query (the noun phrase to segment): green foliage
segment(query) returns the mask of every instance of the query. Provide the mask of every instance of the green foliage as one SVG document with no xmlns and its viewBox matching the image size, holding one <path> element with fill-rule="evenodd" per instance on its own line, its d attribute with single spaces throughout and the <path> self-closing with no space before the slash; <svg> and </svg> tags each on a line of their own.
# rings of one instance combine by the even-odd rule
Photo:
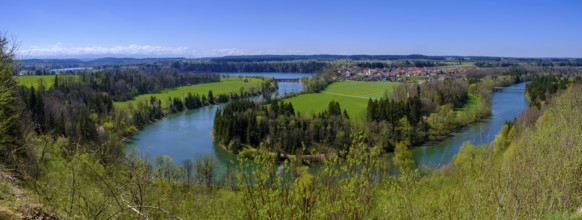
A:
<svg viewBox="0 0 582 220">
<path fill-rule="evenodd" d="M 150 162 L 140 159 L 135 155 L 130 155 L 123 163 L 105 165 L 88 153 L 78 154 L 65 150 L 71 146 L 69 139 L 61 138 L 54 140 L 49 136 L 38 136 L 31 142 L 36 146 L 34 159 L 39 176 L 24 175 L 26 185 L 34 191 L 45 205 L 69 218 L 92 219 L 129 219 L 134 218 L 169 219 L 178 216 L 185 219 L 202 218 L 224 218 L 231 219 L 241 216 L 240 210 L 236 208 L 240 203 L 240 199 L 236 192 L 225 188 L 210 189 L 199 185 L 190 185 L 185 178 L 184 167 L 176 166 L 169 157 L 157 157 L 155 169 Z"/>
<path fill-rule="evenodd" d="M 422 189 L 419 187 L 420 173 L 417 169 L 410 172 L 404 172 L 400 175 L 387 177 L 381 190 L 378 194 L 380 194 L 380 198 L 378 202 L 379 208 L 380 210 L 377 211 L 379 216 L 386 219 L 418 219 L 419 215 L 415 201 L 415 196 L 419 194 Z"/>
<path fill-rule="evenodd" d="M 55 138 L 63 136 L 73 140 L 80 145 L 75 151 L 84 152 L 93 151 L 102 161 L 109 162 L 121 159 L 124 155 L 123 146 L 121 139 L 135 132 L 140 128 L 168 114 L 183 111 L 187 109 L 194 109 L 214 103 L 255 96 L 263 93 L 270 94 L 277 86 L 273 79 L 253 78 L 246 83 L 225 78 L 223 86 L 232 83 L 249 86 L 249 90 L 238 87 L 229 94 L 216 94 L 209 92 L 208 85 L 221 79 L 218 74 L 191 73 L 176 73 L 160 72 L 141 74 L 122 72 L 108 72 L 104 70 L 73 77 L 54 76 L 54 86 L 49 88 L 41 84 L 29 87 L 18 87 L 17 94 L 23 105 L 22 115 L 24 115 L 23 122 L 32 131 L 38 134 L 50 134 Z M 154 96 L 149 96 L 134 106 L 118 109 L 114 108 L 114 101 L 124 100 L 137 94 L 155 91 L 165 88 L 192 84 L 205 88 L 202 96 L 190 93 L 185 94 L 181 93 L 175 97 L 168 96 L 168 104 L 164 106 L 164 101 Z M 12 108 L 17 108 L 19 105 L 3 105 Z M 7 137 L 17 138 L 19 135 L 11 135 Z M 11 129 L 10 132 L 18 132 L 18 129 Z M 206 94 L 211 96 L 210 100 L 206 98 Z M 13 113 L 11 117 L 19 116 Z"/>
<path fill-rule="evenodd" d="M 168 158 L 159 158 L 155 168 L 148 162 L 131 155 L 121 164 L 105 166 L 88 153 L 70 154 L 71 141 L 63 138 L 55 140 L 48 136 L 39 137 L 34 141 L 35 149 L 34 153 L 39 172 L 38 177 L 28 176 L 26 182 L 47 205 L 70 218 L 106 219 L 110 217 L 121 219 L 144 217 L 155 219 L 169 219 L 175 216 L 186 219 L 204 218 L 251 219 L 464 219 L 508 219 L 578 218 L 576 211 L 582 204 L 581 193 L 582 144 L 582 86 L 574 86 L 554 101 L 552 106 L 539 118 L 534 128 L 506 124 L 498 136 L 493 147 L 481 146 L 465 143 L 449 165 L 436 170 L 406 168 L 410 163 L 406 145 L 402 143 L 397 144 L 394 162 L 404 171 L 397 175 L 386 175 L 387 167 L 380 147 L 368 145 L 367 137 L 361 132 L 351 135 L 349 145 L 338 155 L 330 155 L 318 165 L 297 157 L 281 162 L 262 145 L 252 161 L 242 158 L 237 174 L 238 185 L 231 187 L 191 185 L 188 181 L 187 166 L 177 166 Z M 213 164 L 207 160 L 201 164 Z"/>
<path fill-rule="evenodd" d="M 458 169 L 473 169 L 473 166 L 481 166 L 486 155 L 487 151 L 486 147 L 478 147 L 469 142 L 465 142 L 461 147 L 458 153 L 454 156 L 452 160 L 452 164 Z"/>
<path fill-rule="evenodd" d="M 426 113 L 423 108 L 423 105 L 419 96 L 412 96 L 403 99 L 402 101 L 397 101 L 390 98 L 383 98 L 379 100 L 370 100 L 368 104 L 367 116 L 370 121 L 386 121 L 394 125 L 398 125 L 400 119 L 405 117 L 411 125 L 415 127 L 421 122 L 422 118 Z"/>
<path fill-rule="evenodd" d="M 580 155 L 582 155 L 582 120 L 581 107 L 582 101 L 582 87 L 576 86 L 568 91 L 537 121 L 535 129 L 524 127 L 522 131 L 516 131 L 517 127 L 506 124 L 496 139 L 493 148 L 484 146 L 478 147 L 466 142 L 449 165 L 442 169 L 431 171 L 423 176 L 415 172 L 395 178 L 389 178 L 386 182 L 388 187 L 382 189 L 381 212 L 383 217 L 391 219 L 441 219 L 490 219 L 494 218 L 525 219 L 533 219 L 555 217 L 557 213 L 575 213 L 582 204 L 579 194 L 582 188 L 580 183 L 582 162 Z M 579 218 L 579 215 L 574 214 L 573 217 Z M 497 156 L 503 153 L 503 157 Z"/>
<path fill-rule="evenodd" d="M 316 176 L 309 167 L 300 165 L 302 161 L 292 159 L 281 164 L 279 169 L 276 169 L 274 158 L 265 151 L 254 159 L 253 167 L 242 168 L 239 174 L 240 185 L 244 203 L 244 218 L 251 219 L 358 219 L 365 218 L 370 215 L 374 202 L 374 187 L 371 182 L 373 172 L 380 167 L 379 160 L 376 160 L 380 153 L 377 148 L 371 148 L 365 144 L 363 135 L 359 133 L 352 136 L 352 143 L 345 155 L 345 160 L 335 155 L 324 161 Z"/>
<path fill-rule="evenodd" d="M 492 144 L 494 153 L 497 155 L 503 152 L 504 152 L 514 139 L 516 135 L 517 129 L 517 127 L 511 123 L 510 122 L 506 122 L 502 127 L 500 131 L 496 136 Z"/>
<path fill-rule="evenodd" d="M 335 73 L 332 71 L 328 71 L 320 74 L 317 74 L 310 78 L 306 77 L 301 79 L 301 81 L 304 86 L 304 91 L 307 93 L 318 93 L 323 90 L 330 84 L 335 81 Z"/>
<path fill-rule="evenodd" d="M 482 95 L 468 93 L 467 85 L 462 79 L 438 81 L 415 86 L 404 84 L 398 87 L 385 97 L 378 100 L 368 99 L 366 131 L 375 143 L 385 146 L 388 150 L 393 149 L 396 144 L 402 141 L 409 145 L 415 146 L 430 140 L 439 140 L 460 127 L 479 120 L 490 114 L 490 109 L 483 96 L 488 96 L 490 91 Z M 476 90 L 483 83 L 475 83 L 470 90 Z M 455 109 L 454 105 L 463 107 Z"/>
<path fill-rule="evenodd" d="M 430 114 L 429 118 L 427 119 L 428 123 L 432 129 L 430 131 L 430 135 L 434 138 L 440 138 L 445 135 L 449 133 L 455 126 L 454 114 L 453 110 L 450 105 L 444 105 L 440 107 L 438 112 Z"/>
<path fill-rule="evenodd" d="M 403 142 L 399 142 L 396 146 L 394 152 L 393 162 L 399 169 L 402 174 L 407 173 L 411 171 L 414 165 L 414 161 L 411 159 L 412 155 L 412 153 L 408 150 L 408 146 Z"/>
<path fill-rule="evenodd" d="M 105 167 L 102 165 L 89 154 L 68 154 L 67 148 L 71 145 L 67 139 L 61 138 L 54 140 L 47 136 L 42 136 L 35 140 L 35 144 L 39 147 L 35 151 L 36 169 L 41 175 L 37 178 L 30 178 L 25 180 L 46 204 L 50 204 L 54 209 L 59 210 L 71 217 L 88 218 L 99 216 L 97 213 L 101 212 L 103 208 L 101 205 L 112 204 L 110 195 L 107 189 L 107 183 L 99 180 L 106 174 Z"/>
<path fill-rule="evenodd" d="M 449 79 L 442 81 L 439 80 L 428 82 L 420 86 L 418 93 L 423 102 L 425 110 L 429 112 L 434 112 L 439 106 L 446 105 L 450 105 L 454 108 L 459 108 L 463 106 L 466 102 L 468 98 L 468 85 L 466 81 L 461 79 Z"/>
<path fill-rule="evenodd" d="M 122 137 L 136 131 L 138 127 L 162 117 L 169 109 L 162 106 L 162 101 L 171 100 L 171 111 L 179 111 L 221 101 L 220 92 L 186 93 L 167 99 L 148 97 L 134 108 L 118 111 L 111 108 L 112 100 L 137 93 L 133 91 L 104 95 L 122 79 L 135 79 L 130 75 L 105 74 L 96 78 L 86 77 L 79 81 L 92 79 L 94 84 L 81 85 L 65 79 L 57 80 L 53 88 L 33 87 L 19 90 L 26 114 L 31 116 L 24 122 L 32 125 L 22 144 L 13 145 L 30 155 L 23 160 L 27 166 L 21 172 L 23 184 L 35 192 L 47 207 L 68 218 L 79 219 L 240 219 L 526 219 L 579 217 L 575 212 L 581 206 L 582 150 L 582 86 L 569 87 L 558 99 L 548 96 L 544 104 L 547 109 L 532 127 L 509 123 L 504 126 L 491 147 L 465 143 L 450 164 L 440 169 L 414 169 L 408 147 L 415 139 L 429 135 L 441 137 L 456 127 L 480 117 L 488 102 L 487 95 L 492 88 L 515 79 L 512 74 L 480 79 L 468 86 L 463 82 L 448 82 L 436 83 L 427 89 L 403 87 L 395 90 L 386 105 L 369 104 L 370 123 L 359 133 L 349 122 L 345 107 L 365 109 L 366 103 L 375 103 L 372 86 L 385 84 L 359 84 L 360 90 L 336 90 L 336 94 L 326 94 L 335 84 L 318 94 L 346 97 L 333 102 L 317 103 L 321 112 L 310 118 L 299 114 L 295 104 L 274 100 L 268 108 L 249 101 L 238 101 L 226 106 L 216 121 L 215 138 L 228 133 L 230 150 L 237 151 L 251 145 L 259 147 L 243 150 L 254 154 L 254 159 L 250 161 L 241 156 L 236 179 L 228 170 L 223 176 L 210 156 L 178 164 L 167 156 L 148 161 L 133 154 L 126 157 L 119 141 Z M 16 121 L 12 94 L 15 82 L 2 74 L 0 92 L 0 129 L 2 142 L 14 136 L 5 136 L 6 126 Z M 394 146 L 394 163 L 400 170 L 400 175 L 388 175 L 387 159 L 380 155 L 387 146 Z M 364 107 L 345 106 L 347 97 L 359 95 Z M 315 164 L 301 153 L 314 155 L 317 152 L 336 152 L 320 156 L 325 160 Z M 54 101 L 59 94 L 65 94 L 67 102 L 74 106 L 66 108 Z M 422 108 L 412 107 L 419 100 L 409 100 L 408 92 L 414 97 L 419 97 Z M 276 85 L 263 85 L 259 93 L 264 93 Z M 183 63 L 174 63 L 172 68 L 184 68 Z M 454 91 L 447 91 L 442 86 L 448 83 Z M 192 171 L 198 182 L 192 184 Z M 7 190 L 0 188 L 0 196 Z M 246 96 L 242 91 L 237 97 Z M 324 148 L 332 144 L 334 149 Z M 101 92 L 82 92 L 88 90 Z"/>
<path fill-rule="evenodd" d="M 15 49 L 16 49 L 6 37 L 0 33 L 0 161 L 6 161 L 9 165 L 14 166 L 16 161 L 24 157 L 26 153 L 22 147 L 23 143 L 23 139 L 22 130 L 20 122 L 19 111 L 18 105 L 14 95 L 16 83 L 12 75 L 15 70 Z"/>
<path fill-rule="evenodd" d="M 457 125 L 465 125 L 470 123 L 475 122 L 484 118 L 491 115 L 491 108 L 481 96 L 482 95 L 469 94 L 467 103 L 461 108 L 455 110 L 456 116 L 455 120 Z"/>
<path fill-rule="evenodd" d="M 208 187 L 210 187 L 215 177 L 217 166 L 212 156 L 204 156 L 200 158 L 195 162 L 196 176 L 197 181 L 204 184 Z"/>
<path fill-rule="evenodd" d="M 543 76 L 538 76 L 533 79 L 531 83 L 526 86 L 526 96 L 529 100 L 530 106 L 535 106 L 539 108 L 546 100 L 550 95 L 567 88 L 569 83 L 568 79 L 558 75 L 541 75 Z"/>
</svg>

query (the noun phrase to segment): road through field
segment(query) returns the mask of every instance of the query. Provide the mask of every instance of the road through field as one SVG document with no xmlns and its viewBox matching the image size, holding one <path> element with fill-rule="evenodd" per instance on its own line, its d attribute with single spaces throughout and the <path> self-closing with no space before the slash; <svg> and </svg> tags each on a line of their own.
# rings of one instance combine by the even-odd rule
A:
<svg viewBox="0 0 582 220">
<path fill-rule="evenodd" d="M 356 121 L 363 122 L 369 98 L 375 99 L 383 97 L 386 93 L 391 91 L 399 85 L 399 83 L 385 81 L 375 82 L 353 81 L 342 81 L 340 82 L 336 82 L 328 86 L 325 90 L 318 93 L 303 94 L 283 100 L 286 102 L 291 102 L 297 112 L 312 114 L 318 113 L 326 110 L 330 101 L 335 101 L 340 103 L 340 107 L 346 110 L 350 118 Z"/>
<path fill-rule="evenodd" d="M 342 96 L 355 98 L 368 99 L 371 97 L 366 97 L 358 96 L 348 95 L 336 93 L 323 91 L 322 93 L 321 91 L 321 93 L 333 95 Z"/>
</svg>

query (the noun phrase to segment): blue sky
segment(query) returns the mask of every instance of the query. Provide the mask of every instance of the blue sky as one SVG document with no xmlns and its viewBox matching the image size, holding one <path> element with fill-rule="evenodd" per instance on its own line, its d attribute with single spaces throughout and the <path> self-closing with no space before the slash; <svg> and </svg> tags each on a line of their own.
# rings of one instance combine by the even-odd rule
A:
<svg viewBox="0 0 582 220">
<path fill-rule="evenodd" d="M 362 0 L 358 1 L 278 0 L 263 1 L 223 0 L 189 1 L 174 0 L 142 1 L 103 0 L 85 1 L 8 0 L 3 3 L 0 30 L 20 41 L 20 53 L 23 58 L 52 57 L 62 58 L 115 56 L 122 57 L 196 57 L 253 54 L 404 54 L 538 57 L 582 57 L 582 1 L 532 1 L 489 0 L 477 1 L 445 0 L 435 1 L 380 1 Z"/>
</svg>

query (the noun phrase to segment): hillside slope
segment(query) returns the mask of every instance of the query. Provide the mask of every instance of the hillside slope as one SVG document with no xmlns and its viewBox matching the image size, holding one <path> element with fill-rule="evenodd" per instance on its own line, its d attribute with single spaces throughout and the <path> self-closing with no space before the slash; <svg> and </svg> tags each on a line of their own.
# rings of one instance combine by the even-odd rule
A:
<svg viewBox="0 0 582 220">
<path fill-rule="evenodd" d="M 582 108 L 582 84 L 568 89 L 561 95 L 550 101 L 545 112 L 538 119 L 534 126 L 527 127 L 523 125 L 505 125 L 491 147 L 479 147 L 466 143 L 448 166 L 439 170 L 424 172 L 412 172 L 388 181 L 382 191 L 379 204 L 380 215 L 390 219 L 406 218 L 411 219 L 529 219 L 552 218 L 581 218 L 579 211 L 582 204 Z"/>
</svg>

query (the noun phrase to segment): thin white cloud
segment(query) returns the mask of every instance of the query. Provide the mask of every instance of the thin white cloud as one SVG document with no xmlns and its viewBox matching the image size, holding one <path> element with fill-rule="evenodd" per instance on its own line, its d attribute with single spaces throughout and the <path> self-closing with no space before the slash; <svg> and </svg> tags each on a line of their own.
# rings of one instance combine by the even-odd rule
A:
<svg viewBox="0 0 582 220">
<path fill-rule="evenodd" d="M 224 56 L 241 55 L 247 55 L 251 52 L 242 49 L 234 48 L 225 48 L 221 49 L 213 49 L 211 54 L 215 56 Z"/>
<path fill-rule="evenodd" d="M 77 47 L 63 47 L 61 43 L 58 43 L 49 47 L 42 47 L 34 46 L 21 50 L 22 54 L 26 56 L 36 57 L 41 56 L 69 56 L 92 55 L 128 55 L 151 56 L 189 55 L 191 55 L 197 52 L 186 47 L 167 47 L 161 46 L 141 45 L 133 44 L 126 46 L 105 47 L 99 46 Z"/>
<path fill-rule="evenodd" d="M 209 54 L 205 54 L 203 55 L 218 56 L 224 56 L 247 55 L 287 55 L 291 54 L 296 55 L 309 54 L 313 54 L 313 52 L 301 50 L 257 50 L 259 51 L 252 50 L 248 50 L 236 48 L 225 48 L 221 49 L 213 49 Z"/>
<path fill-rule="evenodd" d="M 208 57 L 225 56 L 248 55 L 279 55 L 292 54 L 296 55 L 307 54 L 313 54 L 313 51 L 295 50 L 251 50 L 236 48 L 226 48 L 202 50 L 197 50 L 186 47 L 171 47 L 133 44 L 125 46 L 104 47 L 100 46 L 72 47 L 67 47 L 59 42 L 51 46 L 44 47 L 36 46 L 20 49 L 20 53 L 23 58 L 63 58 L 86 57 L 120 56 L 141 57 L 167 57 L 171 56 L 192 57 Z"/>
</svg>

